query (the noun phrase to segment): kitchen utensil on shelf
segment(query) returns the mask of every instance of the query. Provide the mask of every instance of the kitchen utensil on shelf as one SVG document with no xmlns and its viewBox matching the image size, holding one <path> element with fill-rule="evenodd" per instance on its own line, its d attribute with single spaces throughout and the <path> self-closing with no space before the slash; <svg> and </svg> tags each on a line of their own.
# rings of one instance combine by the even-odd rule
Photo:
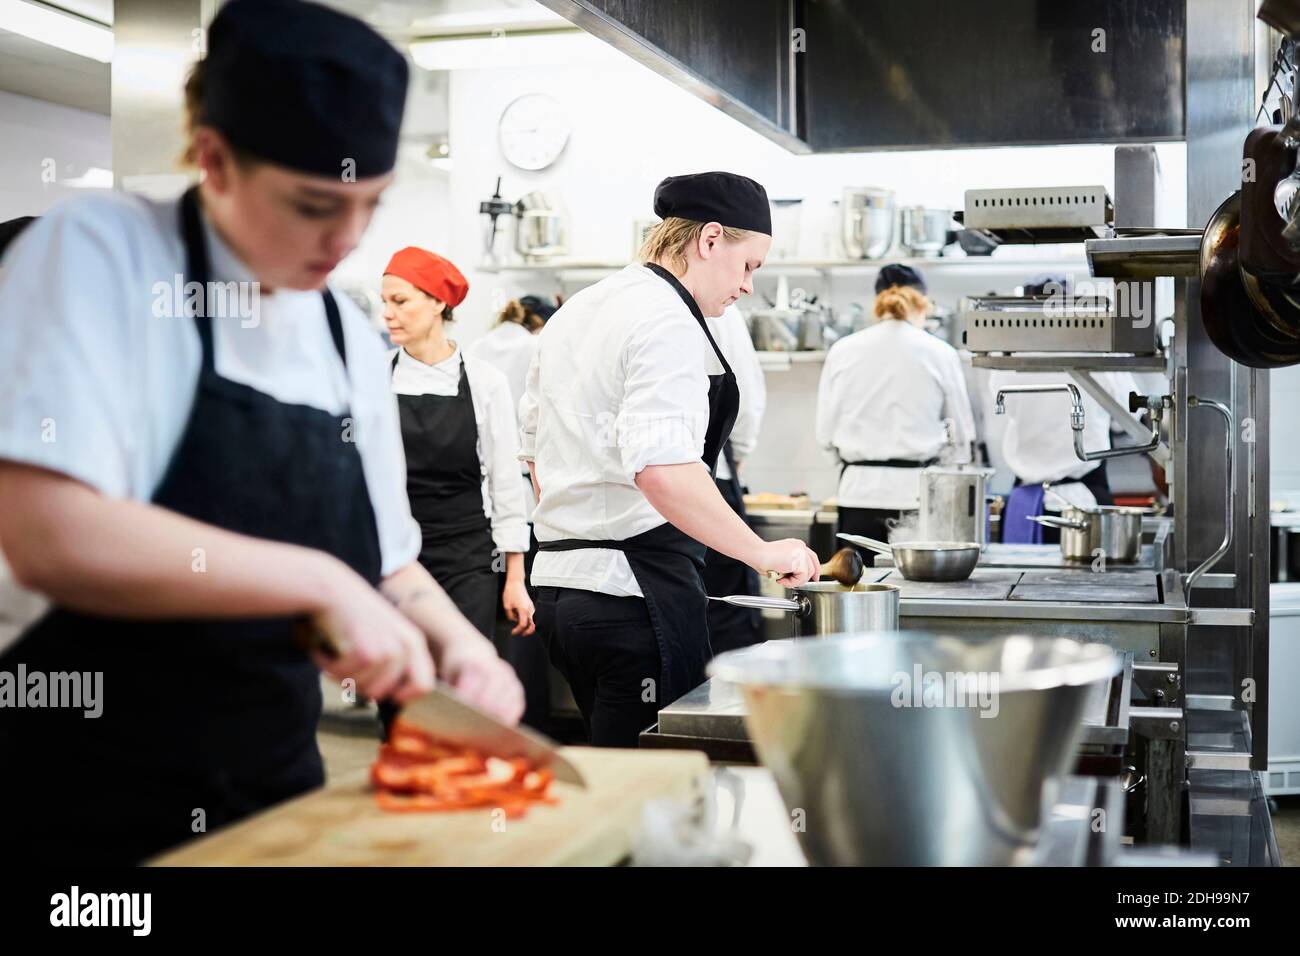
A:
<svg viewBox="0 0 1300 956">
<path fill-rule="evenodd" d="M 791 614 L 792 637 L 816 637 L 845 633 L 864 633 L 898 630 L 899 587 L 887 584 L 861 583 L 848 587 L 833 581 L 816 581 L 786 590 L 792 597 L 783 598 L 748 595 L 712 596 L 708 599 L 740 607 L 781 611 Z"/>
<path fill-rule="evenodd" d="M 772 223 L 772 242 L 769 252 L 769 260 L 776 261 L 797 259 L 799 253 L 800 227 L 803 200 L 799 198 L 791 199 L 774 199 L 769 201 Z"/>
<path fill-rule="evenodd" d="M 892 557 L 895 566 L 905 579 L 916 581 L 945 582 L 966 580 L 970 576 L 979 560 L 981 548 L 977 542 L 911 541 L 890 544 L 857 534 L 839 533 L 837 537 L 848 542 Z"/>
<path fill-rule="evenodd" d="M 486 755 L 503 758 L 526 757 L 533 765 L 550 769 L 559 780 L 585 787 L 584 779 L 576 767 L 558 752 L 557 744 L 545 737 L 523 728 L 508 726 L 460 699 L 447 685 L 439 683 L 433 691 L 404 705 L 399 715 L 439 739 L 453 745 L 475 749 Z M 318 615 L 300 618 L 294 625 L 294 642 L 305 651 L 316 650 L 330 657 L 341 657 L 345 649 L 341 637 L 331 628 L 328 618 Z"/>
<path fill-rule="evenodd" d="M 925 257 L 938 257 L 947 243 L 952 221 L 952 211 L 915 206 L 902 208 L 899 212 L 899 235 L 900 243 L 907 252 L 914 256 Z"/>
<path fill-rule="evenodd" d="M 483 225 L 484 256 L 485 264 L 499 265 L 504 262 L 505 255 L 506 231 L 500 221 L 501 217 L 513 216 L 514 208 L 512 203 L 503 199 L 501 195 L 501 177 L 497 177 L 495 192 L 491 198 L 479 204 L 479 213 L 485 217 Z"/>
<path fill-rule="evenodd" d="M 868 187 L 850 187 L 843 190 L 839 208 L 841 236 L 845 256 L 850 259 L 874 259 L 882 257 L 893 245 L 895 225 L 894 195 L 890 190 Z"/>
<path fill-rule="evenodd" d="M 553 194 L 541 190 L 528 193 L 516 202 L 513 208 L 516 219 L 515 247 L 517 252 L 530 261 L 547 259 L 567 253 L 567 218 L 561 201 Z"/>
<path fill-rule="evenodd" d="M 823 641 L 773 641 L 717 656 L 708 667 L 709 676 L 738 685 L 745 699 L 746 725 L 761 762 L 772 771 L 785 806 L 806 822 L 796 831 L 803 853 L 813 865 L 996 865 L 1032 862 L 1045 816 L 1055 801 L 1057 782 L 1074 764 L 1088 701 L 1099 683 L 1111 680 L 1123 664 L 1119 655 L 1106 645 L 1040 636 L 960 637 L 911 632 L 845 636 Z"/>
</svg>

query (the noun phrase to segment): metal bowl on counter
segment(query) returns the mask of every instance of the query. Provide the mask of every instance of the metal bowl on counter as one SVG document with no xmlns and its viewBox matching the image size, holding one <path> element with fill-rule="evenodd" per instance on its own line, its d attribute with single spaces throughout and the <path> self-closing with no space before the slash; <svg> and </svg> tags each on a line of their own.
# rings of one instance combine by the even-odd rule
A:
<svg viewBox="0 0 1300 956">
<path fill-rule="evenodd" d="M 792 637 L 817 637 L 847 633 L 865 633 L 897 630 L 899 622 L 899 587 L 888 584 L 859 583 L 849 586 L 827 581 L 815 581 L 787 590 L 788 598 L 744 595 L 713 597 L 709 599 L 743 607 L 782 611 L 790 615 Z"/>
<path fill-rule="evenodd" d="M 1109 647 L 1061 638 L 971 638 L 909 632 L 838 636 L 822 641 L 774 641 L 717 656 L 708 667 L 710 676 L 739 685 L 745 699 L 747 728 L 762 763 L 772 771 L 787 809 L 801 825 L 796 832 L 805 855 L 813 865 L 1001 865 L 1033 862 L 1045 807 L 1051 807 L 1058 778 L 1072 768 L 1090 689 L 1117 674 L 1122 661 Z"/>
</svg>

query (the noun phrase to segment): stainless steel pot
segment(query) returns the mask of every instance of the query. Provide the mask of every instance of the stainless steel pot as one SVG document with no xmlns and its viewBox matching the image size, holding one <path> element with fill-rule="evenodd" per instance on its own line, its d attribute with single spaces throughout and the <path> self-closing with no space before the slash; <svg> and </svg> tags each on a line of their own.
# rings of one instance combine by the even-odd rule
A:
<svg viewBox="0 0 1300 956">
<path fill-rule="evenodd" d="M 791 614 L 791 632 L 793 637 L 813 637 L 845 633 L 865 633 L 899 630 L 899 589 L 896 585 L 860 583 L 849 588 L 834 582 L 810 582 L 800 587 L 787 589 L 792 596 L 788 598 L 742 595 L 715 597 L 709 599 L 743 607 L 785 611 Z"/>
<path fill-rule="evenodd" d="M 1090 509 L 1071 506 L 1063 509 L 1060 518 L 1046 515 L 1033 516 L 1031 520 L 1046 526 L 1061 529 L 1060 544 L 1063 558 L 1073 561 L 1091 561 L 1101 553 L 1106 561 L 1125 563 L 1136 561 L 1140 554 L 1142 537 L 1142 518 L 1146 511 L 1140 508 L 1113 506 L 1098 506 Z"/>
</svg>

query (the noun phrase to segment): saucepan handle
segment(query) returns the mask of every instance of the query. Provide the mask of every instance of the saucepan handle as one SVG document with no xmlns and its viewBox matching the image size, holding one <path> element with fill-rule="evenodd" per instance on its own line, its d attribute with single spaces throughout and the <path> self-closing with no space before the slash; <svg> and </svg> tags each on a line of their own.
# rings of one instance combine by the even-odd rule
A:
<svg viewBox="0 0 1300 956">
<path fill-rule="evenodd" d="M 1040 515 L 1036 516 L 1029 516 L 1029 520 L 1033 521 L 1046 526 L 1060 529 L 1085 530 L 1088 528 L 1088 521 L 1076 521 L 1052 516 Z"/>
<path fill-rule="evenodd" d="M 727 596 L 709 596 L 709 600 L 721 602 L 741 607 L 800 612 L 803 606 L 799 601 L 783 598 L 747 595 L 731 595 Z"/>
<path fill-rule="evenodd" d="M 892 547 L 887 543 L 861 535 L 846 533 L 838 533 L 837 538 L 858 546 L 863 547 L 881 554 L 892 555 Z"/>
</svg>

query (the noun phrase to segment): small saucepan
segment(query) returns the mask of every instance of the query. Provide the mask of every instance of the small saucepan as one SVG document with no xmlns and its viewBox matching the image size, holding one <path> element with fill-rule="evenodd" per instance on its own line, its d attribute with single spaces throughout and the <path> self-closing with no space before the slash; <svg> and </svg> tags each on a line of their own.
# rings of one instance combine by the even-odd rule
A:
<svg viewBox="0 0 1300 956">
<path fill-rule="evenodd" d="M 892 557 L 897 569 L 906 580 L 932 582 L 962 581 L 969 578 L 978 562 L 981 550 L 977 542 L 909 541 L 891 545 L 878 540 L 854 534 L 840 533 L 836 537 L 848 542 Z"/>
<path fill-rule="evenodd" d="M 787 590 L 788 598 L 744 595 L 733 595 L 708 599 L 742 607 L 784 611 L 791 614 L 791 632 L 793 637 L 810 637 L 849 633 L 865 633 L 899 630 L 899 587 L 887 584 L 859 583 L 847 586 L 831 581 L 815 581 Z"/>
</svg>

